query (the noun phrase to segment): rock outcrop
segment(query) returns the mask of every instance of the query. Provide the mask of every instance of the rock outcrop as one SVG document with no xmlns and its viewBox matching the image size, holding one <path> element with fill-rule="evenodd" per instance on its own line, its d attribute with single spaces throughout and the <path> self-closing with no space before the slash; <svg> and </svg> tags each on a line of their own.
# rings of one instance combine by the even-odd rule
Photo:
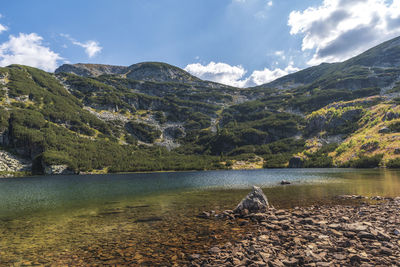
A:
<svg viewBox="0 0 400 267">
<path fill-rule="evenodd" d="M 30 161 L 22 159 L 11 154 L 11 153 L 4 151 L 0 151 L 0 171 L 3 172 L 10 172 L 10 173 L 22 171 L 30 171 L 32 165 Z"/>
<path fill-rule="evenodd" d="M 253 190 L 241 201 L 235 209 L 234 212 L 239 214 L 246 213 L 256 213 L 265 211 L 269 208 L 269 204 L 267 198 L 263 192 L 262 189 L 256 186 L 253 186 Z"/>
<path fill-rule="evenodd" d="M 379 129 L 378 133 L 389 133 L 392 131 L 387 127 L 383 127 Z"/>
<path fill-rule="evenodd" d="M 44 173 L 47 175 L 66 175 L 75 174 L 75 172 L 73 170 L 69 169 L 68 165 L 50 165 L 44 167 Z"/>
<path fill-rule="evenodd" d="M 122 66 L 116 66 L 100 64 L 85 64 L 80 63 L 76 64 L 64 64 L 57 69 L 55 71 L 56 75 L 58 73 L 70 73 L 85 77 L 96 77 L 102 75 L 113 74 L 111 75 L 122 74 L 126 72 L 127 72 L 128 67 Z"/>
</svg>

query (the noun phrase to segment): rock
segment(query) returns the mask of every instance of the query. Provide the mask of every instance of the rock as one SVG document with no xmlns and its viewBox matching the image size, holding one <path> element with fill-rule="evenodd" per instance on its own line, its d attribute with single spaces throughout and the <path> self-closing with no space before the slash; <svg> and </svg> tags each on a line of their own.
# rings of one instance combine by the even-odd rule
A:
<svg viewBox="0 0 400 267">
<path fill-rule="evenodd" d="M 286 266 L 298 266 L 298 260 L 296 259 L 287 259 L 289 260 L 284 260 L 282 263 Z"/>
<path fill-rule="evenodd" d="M 211 254 L 212 253 L 215 254 L 220 253 L 220 249 L 217 247 L 213 247 L 209 250 Z"/>
<path fill-rule="evenodd" d="M 265 262 L 261 261 L 257 261 L 253 262 L 250 266 L 254 266 L 261 267 L 267 266 L 267 264 Z"/>
<path fill-rule="evenodd" d="M 242 263 L 239 259 L 235 258 L 234 259 L 233 257 L 232 262 L 234 265 L 234 266 L 238 266 L 243 264 Z"/>
<path fill-rule="evenodd" d="M 235 209 L 234 212 L 237 213 L 241 214 L 242 213 L 246 210 L 251 213 L 255 213 L 264 212 L 269 208 L 269 204 L 267 198 L 263 192 L 260 187 L 253 186 L 253 190 L 241 201 Z"/>
<path fill-rule="evenodd" d="M 301 220 L 300 219 L 300 224 L 307 224 L 312 225 L 316 224 L 315 220 L 311 218 L 305 218 Z"/>
<path fill-rule="evenodd" d="M 202 218 L 207 219 L 211 217 L 209 216 L 211 216 L 209 212 L 206 212 L 204 211 L 197 215 L 198 218 Z"/>
<path fill-rule="evenodd" d="M 275 213 L 275 215 L 285 215 L 286 213 L 286 211 L 284 210 L 277 210 Z"/>
<path fill-rule="evenodd" d="M 200 254 L 191 254 L 193 255 L 189 255 L 188 259 L 189 257 L 189 260 L 195 260 L 200 258 Z"/>
<path fill-rule="evenodd" d="M 44 173 L 47 175 L 71 175 L 76 173 L 74 171 L 70 169 L 68 165 L 49 165 L 44 167 Z"/>
<path fill-rule="evenodd" d="M 347 224 L 346 223 L 345 228 L 348 230 L 352 232 L 356 232 L 365 231 L 367 230 L 367 226 L 363 225 L 360 223 L 353 223 L 351 224 Z"/>
<path fill-rule="evenodd" d="M 269 267 L 281 267 L 286 266 L 279 260 L 277 259 L 273 261 L 269 261 L 268 264 Z"/>
<path fill-rule="evenodd" d="M 269 240 L 268 236 L 264 235 L 262 235 L 257 238 L 259 241 L 265 242 L 268 242 Z"/>
<path fill-rule="evenodd" d="M 389 241 L 391 238 L 389 235 L 380 231 L 378 231 L 378 235 L 377 236 L 378 240 L 383 241 Z"/>
<path fill-rule="evenodd" d="M 375 239 L 375 236 L 372 234 L 368 232 L 362 231 L 358 233 L 357 236 L 361 239 Z"/>
<path fill-rule="evenodd" d="M 283 180 L 279 183 L 282 185 L 286 185 L 291 184 L 289 181 Z"/>
<path fill-rule="evenodd" d="M 392 131 L 387 127 L 383 127 L 379 129 L 378 133 L 389 133 Z"/>
<path fill-rule="evenodd" d="M 392 255 L 392 250 L 388 249 L 390 248 L 383 247 L 381 248 L 379 253 L 382 255 Z"/>
<path fill-rule="evenodd" d="M 289 168 L 302 168 L 304 166 L 304 162 L 303 158 L 302 158 L 298 156 L 296 156 L 292 157 L 289 161 Z"/>
<path fill-rule="evenodd" d="M 250 218 L 251 216 L 251 220 L 252 219 L 259 222 L 264 221 L 267 219 L 267 215 L 263 213 L 254 213 L 256 214 L 251 214 Z"/>
<path fill-rule="evenodd" d="M 343 260 L 347 258 L 348 257 L 344 254 L 334 254 L 333 257 L 338 260 Z"/>
<path fill-rule="evenodd" d="M 336 230 L 341 229 L 341 225 L 340 224 L 336 224 L 335 223 L 327 225 L 328 228 L 335 229 Z"/>
<path fill-rule="evenodd" d="M 272 230 L 277 230 L 275 231 L 282 229 L 278 226 L 273 224 L 264 223 L 261 223 L 261 225 L 262 225 L 266 228 Z"/>
<path fill-rule="evenodd" d="M 328 267 L 332 266 L 332 263 L 330 262 L 318 262 L 317 261 L 316 266 L 321 267 Z"/>
<path fill-rule="evenodd" d="M 360 263 L 361 261 L 361 257 L 357 255 L 351 255 L 350 260 L 350 262 L 354 265 L 356 263 Z"/>
<path fill-rule="evenodd" d="M 31 161 L 25 160 L 14 155 L 6 151 L 0 151 L 0 171 L 4 172 L 8 172 L 13 173 L 11 172 L 26 171 L 31 171 L 31 165 L 32 165 Z"/>
<path fill-rule="evenodd" d="M 393 233 L 396 235 L 400 235 L 400 230 L 396 229 L 394 229 Z"/>
</svg>

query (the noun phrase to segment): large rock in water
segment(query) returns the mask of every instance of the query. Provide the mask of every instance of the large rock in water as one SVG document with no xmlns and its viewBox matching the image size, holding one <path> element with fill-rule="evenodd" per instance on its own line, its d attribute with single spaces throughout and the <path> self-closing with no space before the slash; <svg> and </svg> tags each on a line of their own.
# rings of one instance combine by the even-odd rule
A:
<svg viewBox="0 0 400 267">
<path fill-rule="evenodd" d="M 267 198 L 263 192 L 260 187 L 253 186 L 253 190 L 240 202 L 234 211 L 236 213 L 242 213 L 246 210 L 251 213 L 255 213 L 262 212 L 266 211 L 268 209 L 269 205 Z"/>
</svg>

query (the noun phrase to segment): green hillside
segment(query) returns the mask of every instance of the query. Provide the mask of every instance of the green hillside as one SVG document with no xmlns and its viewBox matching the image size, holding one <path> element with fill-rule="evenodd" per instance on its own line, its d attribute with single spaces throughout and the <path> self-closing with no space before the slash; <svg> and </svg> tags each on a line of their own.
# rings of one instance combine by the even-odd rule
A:
<svg viewBox="0 0 400 267">
<path fill-rule="evenodd" d="M 93 64 L 63 65 L 53 74 L 29 67 L 17 65 L 0 68 L 0 115 L 1 147 L 16 156 L 32 162 L 32 173 L 115 172 L 162 170 L 202 170 L 206 169 L 276 167 L 372 167 L 379 166 L 400 167 L 399 103 L 400 85 L 400 39 L 396 38 L 345 62 L 315 66 L 281 78 L 271 83 L 257 87 L 241 89 L 201 80 L 178 68 L 164 63 L 150 62 L 135 64 L 128 67 Z"/>
</svg>

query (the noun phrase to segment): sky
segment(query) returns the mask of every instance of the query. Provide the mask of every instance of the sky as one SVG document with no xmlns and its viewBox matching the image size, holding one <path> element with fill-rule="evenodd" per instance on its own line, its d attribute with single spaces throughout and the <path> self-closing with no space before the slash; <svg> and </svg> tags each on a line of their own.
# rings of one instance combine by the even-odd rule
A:
<svg viewBox="0 0 400 267">
<path fill-rule="evenodd" d="M 400 35 L 400 0 L 193 0 L 84 0 L 44 0 L 38 1 L 25 0 L 5 1 L 0 7 L 0 67 L 12 64 L 24 64 L 51 72 L 64 63 L 96 63 L 128 66 L 139 62 L 150 61 L 164 62 L 180 67 L 200 78 L 240 87 L 247 87 L 263 84 L 290 73 L 325 62 L 334 62 L 346 60 L 380 43 Z"/>
</svg>

